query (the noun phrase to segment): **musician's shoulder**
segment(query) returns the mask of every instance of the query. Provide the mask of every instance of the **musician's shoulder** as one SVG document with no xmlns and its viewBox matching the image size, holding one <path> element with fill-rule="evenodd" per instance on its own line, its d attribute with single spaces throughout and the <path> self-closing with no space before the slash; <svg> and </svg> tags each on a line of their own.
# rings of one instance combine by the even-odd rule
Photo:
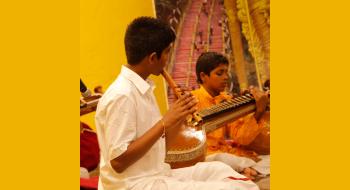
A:
<svg viewBox="0 0 350 190">
<path fill-rule="evenodd" d="M 192 94 L 197 97 L 200 95 L 200 89 L 194 89 L 196 90 L 192 90 L 191 93 Z"/>
</svg>

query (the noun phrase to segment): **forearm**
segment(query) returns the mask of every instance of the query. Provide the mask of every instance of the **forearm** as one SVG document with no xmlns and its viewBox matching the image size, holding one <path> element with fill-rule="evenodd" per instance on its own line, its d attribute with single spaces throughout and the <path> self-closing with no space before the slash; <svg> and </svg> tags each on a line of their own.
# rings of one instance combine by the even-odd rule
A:
<svg viewBox="0 0 350 190">
<path fill-rule="evenodd" d="M 257 123 L 259 122 L 264 112 L 265 111 L 257 111 L 254 113 L 254 117 Z"/>
<path fill-rule="evenodd" d="M 163 130 L 164 130 L 162 123 L 159 121 L 149 130 L 143 135 L 131 143 L 123 154 L 112 160 L 110 162 L 114 170 L 119 173 L 123 172 L 127 168 L 138 160 L 148 152 L 148 151 L 154 144 L 163 134 Z"/>
</svg>

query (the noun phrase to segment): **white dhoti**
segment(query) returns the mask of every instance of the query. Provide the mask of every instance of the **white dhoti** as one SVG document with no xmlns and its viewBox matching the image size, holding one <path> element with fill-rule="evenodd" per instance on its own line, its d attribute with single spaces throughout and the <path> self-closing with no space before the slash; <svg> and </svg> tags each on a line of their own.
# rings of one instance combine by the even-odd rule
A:
<svg viewBox="0 0 350 190">
<path fill-rule="evenodd" d="M 208 162 L 215 161 L 219 161 L 224 163 L 232 167 L 235 171 L 240 172 L 247 168 L 251 167 L 252 168 L 259 172 L 258 177 L 257 175 L 258 179 L 256 182 L 259 187 L 261 190 L 265 190 L 270 189 L 270 155 L 262 155 L 258 157 L 258 158 L 262 159 L 260 161 L 256 162 L 251 159 L 244 157 L 240 157 L 232 154 L 226 153 L 216 153 L 206 157 L 206 161 Z"/>
<path fill-rule="evenodd" d="M 215 161 L 219 161 L 224 163 L 230 166 L 236 171 L 240 172 L 242 171 L 246 168 L 251 167 L 253 168 L 261 174 L 264 175 L 269 175 L 270 173 L 270 155 L 262 155 L 257 157 L 261 159 L 259 162 L 255 162 L 255 161 L 249 158 L 244 157 L 240 157 L 232 154 L 226 153 L 216 153 L 206 157 L 206 161 L 208 162 Z"/>
<path fill-rule="evenodd" d="M 246 180 L 247 178 L 233 170 L 231 167 L 221 162 L 214 162 L 201 162 L 196 164 L 195 166 L 171 170 L 170 175 L 147 177 L 132 187 L 132 190 L 197 190 L 195 189 L 202 190 L 259 190 L 258 186 L 250 180 Z"/>
</svg>

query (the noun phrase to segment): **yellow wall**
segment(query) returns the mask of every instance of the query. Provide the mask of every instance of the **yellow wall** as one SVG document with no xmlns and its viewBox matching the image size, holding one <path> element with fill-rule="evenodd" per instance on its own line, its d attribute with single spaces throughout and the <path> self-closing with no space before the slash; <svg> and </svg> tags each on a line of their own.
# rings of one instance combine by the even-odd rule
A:
<svg viewBox="0 0 350 190">
<path fill-rule="evenodd" d="M 132 0 L 128 1 L 110 0 L 84 0 L 80 2 L 80 76 L 84 82 L 91 90 L 98 85 L 102 85 L 104 91 L 111 84 L 120 72 L 121 65 L 126 64 L 126 59 L 123 40 L 125 31 L 128 24 L 135 18 L 139 16 L 155 16 L 153 0 Z M 152 76 L 151 78 L 154 80 L 157 86 L 155 93 L 161 112 L 164 113 L 166 109 L 166 100 L 164 86 L 164 80 L 160 77 Z M 81 117 L 81 121 L 85 122 L 95 129 L 94 120 L 94 112 Z"/>
</svg>

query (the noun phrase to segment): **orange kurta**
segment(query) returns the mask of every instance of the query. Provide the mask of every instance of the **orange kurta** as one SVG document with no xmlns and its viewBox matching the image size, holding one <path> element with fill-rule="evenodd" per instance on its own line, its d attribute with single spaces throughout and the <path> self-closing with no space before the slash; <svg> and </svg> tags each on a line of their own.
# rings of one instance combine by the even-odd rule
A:
<svg viewBox="0 0 350 190">
<path fill-rule="evenodd" d="M 248 155 L 248 157 L 254 157 L 258 156 L 255 153 L 238 151 L 227 144 L 225 140 L 226 138 L 232 139 L 235 144 L 242 145 L 249 145 L 257 137 L 264 127 L 263 122 L 258 124 L 253 114 L 253 113 L 245 116 L 233 122 L 215 130 L 207 134 L 207 154 L 210 154 L 218 152 L 227 152 L 237 154 L 241 156 Z M 215 105 L 221 102 L 232 98 L 229 94 L 223 92 L 219 96 L 213 97 L 207 92 L 203 86 L 198 89 L 191 92 L 199 101 L 197 105 L 199 110 Z"/>
</svg>

